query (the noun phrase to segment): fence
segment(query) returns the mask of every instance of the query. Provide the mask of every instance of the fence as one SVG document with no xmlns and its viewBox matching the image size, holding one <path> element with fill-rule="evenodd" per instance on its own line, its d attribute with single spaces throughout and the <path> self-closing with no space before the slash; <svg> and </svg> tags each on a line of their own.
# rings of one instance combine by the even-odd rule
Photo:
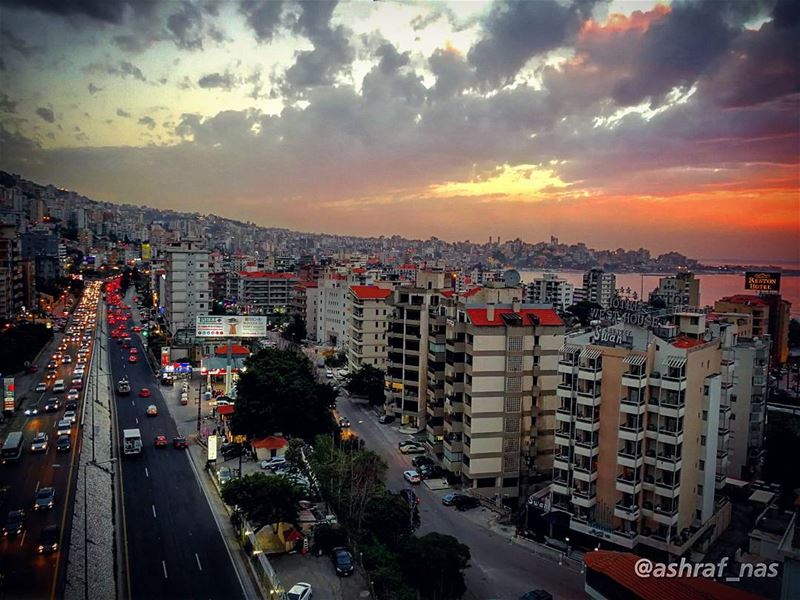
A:
<svg viewBox="0 0 800 600">
<path fill-rule="evenodd" d="M 253 570 L 258 580 L 260 586 L 269 600 L 287 600 L 285 592 L 278 576 L 268 559 L 259 546 L 255 529 L 243 518 L 236 529 L 239 542 L 245 550 L 253 566 Z"/>
</svg>

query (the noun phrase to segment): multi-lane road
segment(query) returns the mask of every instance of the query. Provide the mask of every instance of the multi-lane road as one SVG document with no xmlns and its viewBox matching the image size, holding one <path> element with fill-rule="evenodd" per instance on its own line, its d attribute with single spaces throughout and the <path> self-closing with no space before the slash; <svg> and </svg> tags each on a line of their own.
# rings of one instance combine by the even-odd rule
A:
<svg viewBox="0 0 800 600">
<path fill-rule="evenodd" d="M 26 385 L 16 393 L 26 393 L 27 399 L 5 432 L 22 431 L 24 435 L 23 453 L 18 461 L 0 466 L 0 522 L 5 523 L 10 510 L 24 509 L 26 515 L 25 530 L 20 536 L 3 538 L 0 542 L 0 573 L 3 577 L 0 598 L 40 599 L 58 597 L 63 589 L 67 551 L 64 541 L 69 540 L 74 493 L 76 460 L 79 450 L 76 446 L 79 436 L 77 425 L 73 425 L 71 436 L 72 446 L 68 453 L 57 453 L 55 447 L 57 422 L 61 419 L 64 412 L 65 393 L 54 394 L 51 381 L 46 392 L 34 393 L 34 387 L 45 379 L 45 371 L 42 367 L 36 377 L 26 378 Z M 38 549 L 42 528 L 56 524 L 60 530 L 59 550 L 53 553 L 39 554 Z M 71 363 L 59 364 L 56 370 L 56 379 L 64 379 L 69 389 L 81 341 L 69 343 L 63 354 L 71 356 Z M 45 487 L 55 487 L 55 503 L 52 510 L 33 511 L 34 501 L 38 490 Z M 42 406 L 44 400 L 56 396 L 61 404 L 59 410 L 26 416 L 24 410 Z M 47 433 L 49 440 L 47 451 L 42 453 L 31 453 L 31 443 L 37 431 Z M 65 337 L 58 333 L 39 361 L 45 365 Z M 97 300 L 89 302 L 89 293 L 84 293 L 85 306 L 92 315 L 96 314 Z M 77 418 L 79 423 L 86 390 L 81 395 Z M 67 326 L 80 331 L 73 316 Z"/>
<path fill-rule="evenodd" d="M 152 371 L 144 357 L 144 348 L 138 335 L 133 334 L 131 345 L 139 350 L 139 362 L 128 363 L 130 352 L 114 339 L 109 338 L 110 361 L 115 384 L 123 376 L 127 377 L 132 388 L 129 396 L 115 396 L 117 430 L 140 428 L 144 447 L 142 454 L 137 457 L 123 457 L 120 466 L 125 518 L 127 578 L 125 585 L 128 597 L 152 599 L 207 598 L 231 599 L 244 598 L 243 587 L 186 451 L 173 448 L 171 442 L 178 432 Z M 154 448 L 154 440 L 157 435 L 165 435 L 171 443 L 167 448 Z M 158 416 L 146 417 L 146 409 L 151 404 L 157 406 Z M 152 395 L 147 398 L 138 397 L 141 388 L 148 388 Z"/>
</svg>

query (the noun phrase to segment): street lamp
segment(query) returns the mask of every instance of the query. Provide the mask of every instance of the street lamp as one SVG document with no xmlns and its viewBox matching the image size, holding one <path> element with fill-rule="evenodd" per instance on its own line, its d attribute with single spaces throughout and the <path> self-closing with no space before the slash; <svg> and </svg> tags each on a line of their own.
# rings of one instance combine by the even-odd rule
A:
<svg viewBox="0 0 800 600">
<path fill-rule="evenodd" d="M 118 458 L 113 458 L 107 460 L 98 462 L 91 460 L 84 463 L 84 492 L 83 496 L 84 524 L 84 599 L 89 600 L 88 585 L 88 482 L 87 478 L 88 466 L 91 465 L 99 468 L 102 465 L 116 462 Z"/>
</svg>

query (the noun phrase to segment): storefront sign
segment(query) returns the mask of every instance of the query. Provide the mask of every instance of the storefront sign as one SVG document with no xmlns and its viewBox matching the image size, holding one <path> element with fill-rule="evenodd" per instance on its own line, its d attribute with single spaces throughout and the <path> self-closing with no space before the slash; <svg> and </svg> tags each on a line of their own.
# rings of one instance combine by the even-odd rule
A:
<svg viewBox="0 0 800 600">
<path fill-rule="evenodd" d="M 4 411 L 14 411 L 16 407 L 15 404 L 15 382 L 14 378 L 3 378 L 4 388 L 4 400 L 3 407 Z"/>
<path fill-rule="evenodd" d="M 196 316 L 196 337 L 218 338 L 267 337 L 267 318 L 263 316 L 209 316 Z"/>
<path fill-rule="evenodd" d="M 757 291 L 780 292 L 780 287 L 781 273 L 777 271 L 747 271 L 745 274 L 745 289 L 751 291 Z"/>
<path fill-rule="evenodd" d="M 208 442 L 208 446 L 207 461 L 216 461 L 217 457 L 218 441 L 218 435 L 209 435 L 207 440 Z"/>
<path fill-rule="evenodd" d="M 169 365 L 171 361 L 170 360 L 170 347 L 164 345 L 161 349 L 161 366 L 165 367 Z"/>
</svg>

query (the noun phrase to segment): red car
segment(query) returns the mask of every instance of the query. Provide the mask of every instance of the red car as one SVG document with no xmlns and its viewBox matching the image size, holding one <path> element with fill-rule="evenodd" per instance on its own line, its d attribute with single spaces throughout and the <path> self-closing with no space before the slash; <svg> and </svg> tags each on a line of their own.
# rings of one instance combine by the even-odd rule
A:
<svg viewBox="0 0 800 600">
<path fill-rule="evenodd" d="M 133 327 L 133 332 L 134 332 L 138 333 L 142 331 L 142 327 L 137 325 Z"/>
<path fill-rule="evenodd" d="M 173 438 L 173 447 L 177 449 L 184 449 L 188 448 L 188 444 L 186 439 L 183 437 L 175 437 L 177 438 Z"/>
<path fill-rule="evenodd" d="M 141 389 L 139 393 L 139 397 L 146 398 L 150 397 L 151 393 L 149 389 L 147 388 L 141 388 Z"/>
<path fill-rule="evenodd" d="M 134 347 L 131 347 L 130 350 L 130 354 L 133 355 L 137 355 L 138 353 L 138 349 Z"/>
<path fill-rule="evenodd" d="M 162 435 L 157 435 L 156 437 L 155 435 L 154 445 L 156 448 L 160 448 L 167 447 L 168 445 L 168 441 L 166 436 Z"/>
<path fill-rule="evenodd" d="M 138 362 L 138 356 L 136 355 L 130 355 L 128 359 L 129 364 L 130 363 L 134 363 Z"/>
</svg>

